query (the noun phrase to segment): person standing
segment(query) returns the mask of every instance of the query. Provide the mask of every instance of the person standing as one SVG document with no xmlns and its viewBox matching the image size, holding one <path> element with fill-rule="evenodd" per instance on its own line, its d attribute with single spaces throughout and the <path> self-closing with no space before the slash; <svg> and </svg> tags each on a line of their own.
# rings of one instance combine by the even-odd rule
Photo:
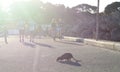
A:
<svg viewBox="0 0 120 72">
<path fill-rule="evenodd" d="M 54 42 L 56 40 L 57 34 L 57 23 L 56 19 L 52 19 L 51 28 L 52 34 L 51 32 Z"/>
<path fill-rule="evenodd" d="M 19 26 L 19 34 L 20 42 L 24 42 L 24 37 L 25 31 L 25 27 L 24 23 L 20 23 Z"/>
<path fill-rule="evenodd" d="M 4 39 L 6 44 L 8 44 L 7 38 L 8 34 L 7 28 L 5 26 L 4 28 Z"/>
<path fill-rule="evenodd" d="M 57 26 L 58 24 L 57 28 L 58 36 L 59 39 L 62 39 L 62 23 L 63 25 L 61 18 L 59 18 L 58 21 Z"/>
<path fill-rule="evenodd" d="M 35 23 L 30 23 L 29 27 L 30 35 L 30 42 L 34 42 L 34 38 L 36 34 L 35 27 Z"/>
</svg>

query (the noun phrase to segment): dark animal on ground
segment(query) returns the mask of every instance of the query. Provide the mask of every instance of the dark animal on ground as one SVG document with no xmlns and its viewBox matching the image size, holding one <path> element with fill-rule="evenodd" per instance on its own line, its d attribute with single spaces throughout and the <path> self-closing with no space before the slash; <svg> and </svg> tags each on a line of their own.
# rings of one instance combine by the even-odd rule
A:
<svg viewBox="0 0 120 72">
<path fill-rule="evenodd" d="M 74 61 L 79 62 L 81 60 L 77 60 L 73 57 L 72 53 L 65 53 L 61 56 L 60 56 L 55 60 L 58 61 L 62 61 L 66 60 L 67 61 L 71 61 L 71 59 L 76 60 Z"/>
</svg>

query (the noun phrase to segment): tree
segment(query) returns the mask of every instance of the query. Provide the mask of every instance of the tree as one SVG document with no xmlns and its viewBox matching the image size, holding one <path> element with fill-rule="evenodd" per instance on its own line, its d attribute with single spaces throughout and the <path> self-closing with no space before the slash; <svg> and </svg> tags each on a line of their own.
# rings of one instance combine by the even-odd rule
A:
<svg viewBox="0 0 120 72">
<path fill-rule="evenodd" d="M 114 2 L 106 6 L 104 12 L 107 14 L 111 14 L 111 13 L 116 11 L 120 11 L 120 2 Z"/>
<path fill-rule="evenodd" d="M 81 4 L 79 5 L 78 5 L 72 8 L 73 9 L 77 11 L 77 13 L 82 12 L 95 13 L 97 12 L 97 7 L 96 6 L 92 6 L 87 4 Z"/>
</svg>

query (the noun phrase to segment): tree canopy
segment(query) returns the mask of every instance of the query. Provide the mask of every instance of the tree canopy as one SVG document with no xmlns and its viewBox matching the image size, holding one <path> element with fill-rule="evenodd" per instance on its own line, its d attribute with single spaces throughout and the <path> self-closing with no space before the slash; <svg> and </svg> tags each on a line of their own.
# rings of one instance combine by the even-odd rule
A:
<svg viewBox="0 0 120 72">
<path fill-rule="evenodd" d="M 96 13 L 97 11 L 97 7 L 95 6 L 90 5 L 86 4 L 82 4 L 78 5 L 72 8 L 78 11 L 76 12 L 83 12 Z"/>
<path fill-rule="evenodd" d="M 120 2 L 114 2 L 106 6 L 104 12 L 107 14 L 109 14 L 116 11 L 120 11 Z"/>
<path fill-rule="evenodd" d="M 28 1 L 20 1 L 12 3 L 10 7 L 8 12 L 4 12 L 0 5 L 0 26 L 1 24 L 5 24 L 5 22 L 8 22 L 9 24 L 9 19 L 13 21 L 11 22 L 15 22 L 15 23 L 11 23 L 7 26 L 12 26 L 11 24 L 13 24 L 14 27 L 15 25 L 16 24 L 20 22 L 18 21 L 22 21 L 21 20 L 26 22 L 27 21 L 34 21 L 39 27 L 42 24 L 51 24 L 52 19 L 54 18 L 58 19 L 61 18 L 62 20 L 63 26 L 62 30 L 63 29 L 65 35 L 75 36 L 91 38 L 94 38 L 95 32 L 96 20 L 96 16 L 97 8 L 98 7 L 87 4 L 80 4 L 71 8 L 67 7 L 66 7 L 62 4 L 58 4 L 44 3 L 39 0 L 32 0 Z M 110 32 L 114 32 L 115 28 L 120 28 L 120 2 L 114 2 L 111 4 L 107 5 L 104 12 L 103 13 L 99 13 L 99 35 L 101 39 L 110 39 L 111 34 L 115 34 Z"/>
</svg>

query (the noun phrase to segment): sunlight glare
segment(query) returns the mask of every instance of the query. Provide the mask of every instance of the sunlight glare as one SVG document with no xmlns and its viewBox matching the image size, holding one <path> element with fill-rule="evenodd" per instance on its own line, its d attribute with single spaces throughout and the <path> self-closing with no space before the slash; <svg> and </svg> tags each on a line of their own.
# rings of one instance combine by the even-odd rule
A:
<svg viewBox="0 0 120 72">
<path fill-rule="evenodd" d="M 2 2 L 2 10 L 4 11 L 8 11 L 9 9 L 10 4 L 11 5 L 13 1 L 11 0 L 6 0 Z"/>
<path fill-rule="evenodd" d="M 17 1 L 31 1 L 29 0 L 2 0 L 4 1 L 0 1 L 2 5 L 2 10 L 7 12 L 8 11 L 11 4 Z"/>
</svg>

